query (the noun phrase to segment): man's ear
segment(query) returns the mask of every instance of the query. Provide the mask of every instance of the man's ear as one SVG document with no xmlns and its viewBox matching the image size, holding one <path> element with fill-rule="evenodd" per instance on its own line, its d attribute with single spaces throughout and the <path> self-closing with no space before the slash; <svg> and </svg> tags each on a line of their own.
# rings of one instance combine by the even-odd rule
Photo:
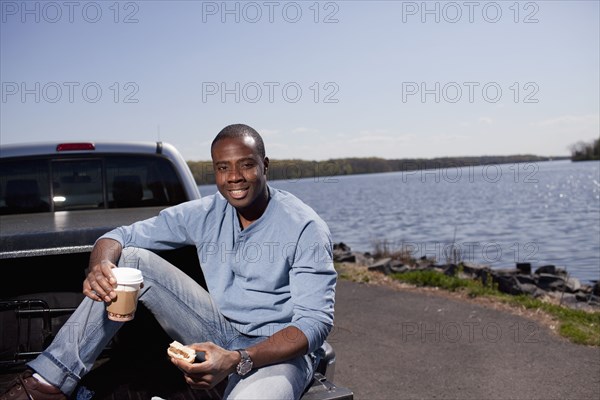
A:
<svg viewBox="0 0 600 400">
<path fill-rule="evenodd" d="M 267 157 L 265 157 L 263 161 L 264 167 L 264 173 L 266 174 L 269 164 L 269 158 Z"/>
</svg>

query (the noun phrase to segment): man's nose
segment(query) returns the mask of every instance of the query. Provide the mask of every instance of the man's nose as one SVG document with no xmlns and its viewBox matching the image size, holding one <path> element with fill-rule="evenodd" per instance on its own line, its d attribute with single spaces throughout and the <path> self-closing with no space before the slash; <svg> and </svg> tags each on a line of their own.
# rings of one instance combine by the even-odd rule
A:
<svg viewBox="0 0 600 400">
<path fill-rule="evenodd" d="M 227 180 L 230 182 L 237 182 L 243 180 L 243 176 L 239 168 L 235 167 L 231 169 L 230 169 L 227 176 Z"/>
</svg>

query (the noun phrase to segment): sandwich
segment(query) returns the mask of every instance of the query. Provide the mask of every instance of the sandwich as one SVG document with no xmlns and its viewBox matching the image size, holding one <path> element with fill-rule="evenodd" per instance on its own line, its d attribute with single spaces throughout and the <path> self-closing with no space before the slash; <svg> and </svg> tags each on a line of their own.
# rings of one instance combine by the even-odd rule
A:
<svg viewBox="0 0 600 400">
<path fill-rule="evenodd" d="M 196 356 L 196 352 L 189 347 L 183 345 L 177 341 L 173 341 L 169 346 L 167 350 L 168 355 L 173 358 L 183 360 L 190 363 L 194 363 Z"/>
</svg>

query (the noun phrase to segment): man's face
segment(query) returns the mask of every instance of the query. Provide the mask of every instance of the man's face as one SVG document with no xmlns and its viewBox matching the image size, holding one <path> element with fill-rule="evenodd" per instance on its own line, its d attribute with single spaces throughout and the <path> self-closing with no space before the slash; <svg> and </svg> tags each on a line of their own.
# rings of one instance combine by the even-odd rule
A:
<svg viewBox="0 0 600 400">
<path fill-rule="evenodd" d="M 256 149 L 255 140 L 251 137 L 244 137 L 240 138 L 226 138 L 215 143 L 212 149 L 212 157 L 216 180 L 216 184 L 220 193 L 225 197 L 230 204 L 240 211 L 263 211 L 261 210 L 253 210 L 252 207 L 260 207 L 266 205 L 261 200 L 267 199 L 265 170 L 268 165 L 268 158 L 262 159 Z"/>
</svg>

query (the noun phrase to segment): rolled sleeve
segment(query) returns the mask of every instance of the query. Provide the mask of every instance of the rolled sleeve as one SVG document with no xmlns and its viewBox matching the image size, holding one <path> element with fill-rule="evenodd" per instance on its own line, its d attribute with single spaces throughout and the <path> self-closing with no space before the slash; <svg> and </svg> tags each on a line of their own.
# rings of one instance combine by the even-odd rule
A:
<svg viewBox="0 0 600 400">
<path fill-rule="evenodd" d="M 300 237 L 290 274 L 291 293 L 294 304 L 293 318 L 290 325 L 298 328 L 305 334 L 309 343 L 309 352 L 315 351 L 322 345 L 333 326 L 335 295 L 335 288 L 337 276 L 333 263 L 331 241 L 328 228 L 317 221 L 309 223 Z"/>
<path fill-rule="evenodd" d="M 165 209 L 160 212 L 158 216 L 154 217 L 125 226 L 119 227 L 105 234 L 98 239 L 110 239 L 115 240 L 120 243 L 123 247 L 128 247 L 132 246 L 155 250 L 166 250 L 176 248 L 193 242 L 188 233 L 186 217 L 190 211 L 185 210 L 192 206 L 190 202 Z"/>
</svg>

